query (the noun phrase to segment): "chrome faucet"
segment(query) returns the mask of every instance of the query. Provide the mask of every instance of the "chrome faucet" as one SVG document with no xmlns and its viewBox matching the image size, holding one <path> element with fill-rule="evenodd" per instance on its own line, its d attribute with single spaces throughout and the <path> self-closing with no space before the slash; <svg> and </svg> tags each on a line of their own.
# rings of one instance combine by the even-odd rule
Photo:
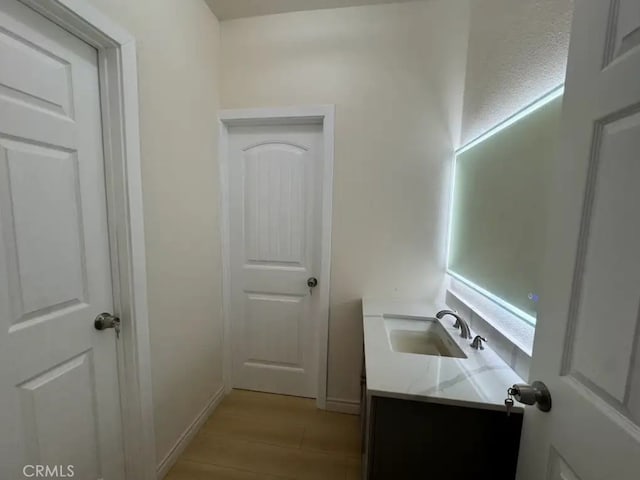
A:
<svg viewBox="0 0 640 480">
<path fill-rule="evenodd" d="M 470 327 L 466 321 L 460 317 L 458 320 L 459 328 L 461 329 L 461 333 L 460 336 L 464 339 L 470 339 L 471 337 Z"/>
<path fill-rule="evenodd" d="M 441 319 L 446 315 L 452 315 L 457 321 L 453 324 L 454 328 L 460 328 L 461 332 L 460 336 L 465 339 L 471 338 L 471 334 L 469 326 L 467 322 L 455 312 L 451 310 L 442 310 L 436 313 L 436 318 Z"/>
<path fill-rule="evenodd" d="M 487 342 L 487 339 L 477 334 L 470 345 L 471 347 L 475 349 L 484 350 L 483 342 Z"/>
<path fill-rule="evenodd" d="M 438 312 L 437 312 L 435 316 L 439 319 L 441 319 L 446 315 L 450 315 L 457 319 L 456 320 L 455 328 L 459 328 L 458 322 L 460 318 L 455 311 L 451 310 L 442 310 Z"/>
</svg>

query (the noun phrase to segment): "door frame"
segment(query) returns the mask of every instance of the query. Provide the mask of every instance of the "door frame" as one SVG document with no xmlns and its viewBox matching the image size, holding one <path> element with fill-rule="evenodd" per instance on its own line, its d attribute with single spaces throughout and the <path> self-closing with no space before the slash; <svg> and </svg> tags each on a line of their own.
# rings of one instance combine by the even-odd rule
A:
<svg viewBox="0 0 640 480">
<path fill-rule="evenodd" d="M 335 105 L 319 105 L 315 106 L 304 106 L 248 109 L 228 109 L 219 111 L 219 166 L 221 211 L 220 224 L 222 239 L 223 292 L 223 317 L 224 321 L 223 336 L 224 359 L 223 374 L 225 392 L 230 393 L 232 382 L 231 315 L 231 267 L 230 212 L 228 148 L 229 127 L 236 126 L 315 124 L 321 125 L 323 140 L 322 218 L 320 283 L 317 288 L 320 304 L 315 322 L 315 340 L 318 344 L 319 355 L 316 405 L 321 409 L 326 409 L 327 397 L 328 343 L 330 289 L 333 176 L 335 121 Z"/>
<path fill-rule="evenodd" d="M 114 313 L 122 319 L 122 334 L 117 346 L 117 368 L 120 387 L 123 441 L 126 475 L 129 480 L 151 480 L 157 478 L 155 452 L 148 315 L 146 264 L 141 176 L 136 44 L 134 37 L 97 10 L 85 0 L 18 0 L 96 49 L 98 53 L 98 60 L 102 129 L 110 247 L 114 302 Z"/>
</svg>

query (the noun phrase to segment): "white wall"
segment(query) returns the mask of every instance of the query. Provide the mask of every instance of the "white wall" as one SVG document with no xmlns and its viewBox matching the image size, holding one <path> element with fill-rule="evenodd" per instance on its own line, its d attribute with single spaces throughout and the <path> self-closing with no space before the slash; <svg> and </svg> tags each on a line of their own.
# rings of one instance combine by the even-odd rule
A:
<svg viewBox="0 0 640 480">
<path fill-rule="evenodd" d="M 336 134 L 328 392 L 330 399 L 358 400 L 362 349 L 361 296 L 419 297 L 436 294 L 443 277 L 443 251 L 450 158 L 458 141 L 466 60 L 468 7 L 466 0 L 433 0 L 417 2 L 293 13 L 222 22 L 221 105 L 226 108 L 323 104 L 336 104 Z"/>
<path fill-rule="evenodd" d="M 218 223 L 217 139 L 218 75 L 221 70 L 221 101 L 225 108 L 331 103 L 337 104 L 329 382 L 329 397 L 357 400 L 361 350 L 361 312 L 359 300 L 362 295 L 412 297 L 436 294 L 442 278 L 445 211 L 451 151 L 460 143 L 460 124 L 463 128 L 462 141 L 470 139 L 558 83 L 564 71 L 570 14 L 570 0 L 487 0 L 472 2 L 470 34 L 467 0 L 438 0 L 288 14 L 222 22 L 222 68 L 218 68 L 219 24 L 202 0 L 89 0 L 131 32 L 138 40 L 143 175 L 157 452 L 159 462 L 222 384 L 220 241 Z M 464 89 L 467 40 L 470 49 Z M 466 105 L 461 119 L 463 92 Z"/>
<path fill-rule="evenodd" d="M 471 2 L 471 13 L 462 134 L 462 144 L 466 143 L 524 107 L 564 81 L 568 50 L 573 4 L 572 0 L 484 0 Z"/>
<path fill-rule="evenodd" d="M 154 406 L 157 458 L 160 462 L 222 384 L 220 240 L 218 228 L 218 183 L 216 160 L 217 150 L 218 68 L 219 24 L 203 0 L 90 0 L 97 8 L 120 24 L 136 37 L 138 50 L 143 193 L 145 214 Z"/>
</svg>

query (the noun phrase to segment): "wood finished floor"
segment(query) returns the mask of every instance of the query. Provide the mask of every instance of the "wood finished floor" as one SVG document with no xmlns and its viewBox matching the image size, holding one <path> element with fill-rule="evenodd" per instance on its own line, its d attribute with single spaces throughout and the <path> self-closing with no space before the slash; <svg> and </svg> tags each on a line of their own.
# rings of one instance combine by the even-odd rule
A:
<svg viewBox="0 0 640 480">
<path fill-rule="evenodd" d="M 167 476 L 165 480 L 280 480 L 284 479 L 317 480 L 360 479 L 360 439 L 359 416 L 327 412 L 316 409 L 314 400 L 238 390 L 234 391 L 225 398 L 190 444 Z"/>
</svg>

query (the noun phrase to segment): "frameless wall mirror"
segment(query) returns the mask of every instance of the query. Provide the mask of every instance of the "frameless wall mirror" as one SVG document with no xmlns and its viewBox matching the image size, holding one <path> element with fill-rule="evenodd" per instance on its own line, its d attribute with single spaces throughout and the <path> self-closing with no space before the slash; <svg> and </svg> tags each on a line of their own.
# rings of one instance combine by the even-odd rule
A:
<svg viewBox="0 0 640 480">
<path fill-rule="evenodd" d="M 448 272 L 530 324 L 535 325 L 536 313 L 548 213 L 550 208 L 549 199 L 552 166 L 556 159 L 563 88 L 559 87 L 541 99 L 456 152 L 449 236 L 448 261 Z"/>
</svg>

